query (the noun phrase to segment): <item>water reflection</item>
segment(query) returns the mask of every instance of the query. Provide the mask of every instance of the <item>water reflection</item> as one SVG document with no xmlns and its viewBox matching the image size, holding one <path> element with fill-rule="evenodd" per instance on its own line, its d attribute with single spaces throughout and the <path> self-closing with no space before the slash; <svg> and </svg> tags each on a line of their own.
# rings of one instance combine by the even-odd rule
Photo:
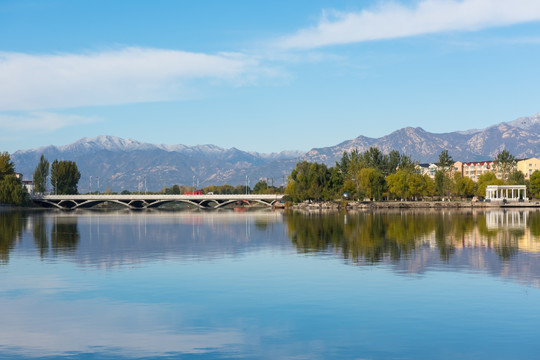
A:
<svg viewBox="0 0 540 360">
<path fill-rule="evenodd" d="M 21 237 L 23 230 L 26 226 L 27 220 L 27 215 L 23 212 L 15 211 L 11 212 L 0 212 L 0 264 L 9 262 L 9 254 Z"/>
<path fill-rule="evenodd" d="M 86 264 L 99 264 L 109 266 L 120 263 L 137 263 L 153 257 L 183 256 L 209 258 L 226 254 L 243 253 L 252 247 L 269 246 L 267 237 L 259 234 L 275 232 L 275 227 L 286 228 L 286 235 L 280 236 L 280 244 L 288 237 L 293 246 L 301 253 L 322 252 L 338 252 L 347 260 L 356 263 L 376 264 L 385 261 L 397 263 L 402 260 L 409 259 L 423 249 L 429 248 L 437 251 L 442 262 L 449 263 L 459 248 L 492 249 L 502 261 L 509 261 L 519 253 L 540 253 L 540 212 L 527 210 L 463 211 L 413 211 L 409 210 L 327 214 L 292 212 L 286 214 L 267 212 L 258 214 L 214 213 L 188 213 L 180 214 L 115 212 L 111 213 L 80 213 L 44 212 L 40 213 L 8 212 L 0 213 L 0 263 L 8 263 L 10 253 L 16 246 L 26 229 L 30 229 L 34 247 L 42 258 L 54 255 L 71 256 Z"/>
<path fill-rule="evenodd" d="M 316 214 L 270 212 L 251 214 L 206 212 L 184 213 L 150 212 L 93 212 L 0 213 L 0 307 L 4 310 L 0 332 L 0 358 L 205 358 L 307 358 L 311 359 L 390 358 L 428 359 L 449 357 L 488 358 L 535 358 L 540 350 L 536 341 L 540 319 L 536 309 L 540 296 L 540 212 L 405 211 Z"/>
<path fill-rule="evenodd" d="M 341 252 L 345 258 L 355 262 L 375 263 L 388 259 L 394 262 L 410 258 L 411 254 L 421 248 L 427 247 L 437 249 L 441 260 L 448 262 L 459 248 L 493 248 L 502 260 L 508 260 L 517 254 L 519 250 L 526 252 L 538 252 L 540 248 L 539 244 L 540 226 L 540 213 L 536 211 L 490 211 L 486 212 L 458 211 L 421 212 L 408 210 L 404 211 L 364 212 L 344 214 L 328 214 L 292 212 L 285 217 L 291 242 L 302 252 L 337 250 Z"/>
</svg>

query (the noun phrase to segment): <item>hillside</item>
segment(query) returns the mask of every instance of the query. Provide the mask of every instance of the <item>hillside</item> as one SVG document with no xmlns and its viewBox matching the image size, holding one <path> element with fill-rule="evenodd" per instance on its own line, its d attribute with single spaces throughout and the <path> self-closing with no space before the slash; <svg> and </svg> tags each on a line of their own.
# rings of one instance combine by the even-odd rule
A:
<svg viewBox="0 0 540 360">
<path fill-rule="evenodd" d="M 191 185 L 198 180 L 201 187 L 213 184 L 244 184 L 248 175 L 251 187 L 260 179 L 267 179 L 276 186 L 282 185 L 297 162 L 301 160 L 325 163 L 331 167 L 340 159 L 343 153 L 357 149 L 362 152 L 376 146 L 385 153 L 395 149 L 420 162 L 435 162 L 442 150 L 447 149 L 455 160 L 470 161 L 492 159 L 504 148 L 518 158 L 540 156 L 540 114 L 537 115 L 495 125 L 484 129 L 440 134 L 428 132 L 421 128 L 406 127 L 379 138 L 360 136 L 331 147 L 313 149 L 306 153 L 298 151 L 284 151 L 279 153 L 265 154 L 244 151 L 234 148 L 224 149 L 214 145 L 187 146 L 183 145 L 158 145 L 110 136 L 101 136 L 93 138 L 84 138 L 65 146 L 51 146 L 35 149 L 18 151 L 11 155 L 18 172 L 24 173 L 24 178 L 30 180 L 42 152 L 51 163 L 55 159 L 76 161 L 81 172 L 79 191 L 84 192 L 90 190 L 90 177 L 92 177 L 92 190 L 96 191 L 98 176 L 102 192 L 108 187 L 115 191 L 144 189 L 144 180 L 149 190 L 154 191 L 177 184 L 182 185 Z"/>
</svg>

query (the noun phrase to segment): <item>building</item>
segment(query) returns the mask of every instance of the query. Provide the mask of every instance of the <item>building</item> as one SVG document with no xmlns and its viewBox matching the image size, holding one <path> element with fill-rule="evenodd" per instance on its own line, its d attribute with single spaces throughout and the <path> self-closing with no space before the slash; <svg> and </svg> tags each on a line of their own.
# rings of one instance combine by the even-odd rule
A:
<svg viewBox="0 0 540 360">
<path fill-rule="evenodd" d="M 540 171 L 540 159 L 536 158 L 532 157 L 534 158 L 530 158 L 517 161 L 517 170 L 521 171 L 524 174 L 525 180 L 529 180 L 531 175 L 536 171 Z"/>
<path fill-rule="evenodd" d="M 33 181 L 29 180 L 23 180 L 22 183 L 24 187 L 27 191 L 29 194 L 33 194 L 34 190 L 34 188 Z"/>
<path fill-rule="evenodd" d="M 432 163 L 424 163 L 416 165 L 418 170 L 419 170 L 422 175 L 427 175 L 431 178 L 434 179 L 436 171 L 438 170 L 438 166 L 436 164 Z"/>
<path fill-rule="evenodd" d="M 484 174 L 488 172 L 492 172 L 496 173 L 497 177 L 500 178 L 500 174 L 497 174 L 494 167 L 495 163 L 494 161 L 479 161 L 475 162 L 465 162 L 461 163 L 461 171 L 462 176 L 471 178 L 474 182 L 478 181 L 479 177 Z"/>
<path fill-rule="evenodd" d="M 511 201 L 528 202 L 526 185 L 488 185 L 486 188 L 486 200 L 491 201 Z"/>
</svg>

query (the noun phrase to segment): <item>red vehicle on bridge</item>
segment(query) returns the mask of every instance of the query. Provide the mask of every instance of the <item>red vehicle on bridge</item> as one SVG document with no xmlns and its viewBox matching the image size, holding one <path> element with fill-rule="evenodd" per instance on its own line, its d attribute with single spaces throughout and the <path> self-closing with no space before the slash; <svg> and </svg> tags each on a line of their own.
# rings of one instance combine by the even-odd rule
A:
<svg viewBox="0 0 540 360">
<path fill-rule="evenodd" d="M 188 191 L 184 192 L 184 195 L 204 195 L 204 194 L 203 190 L 196 190 L 194 191 L 190 191 L 192 192 Z"/>
</svg>

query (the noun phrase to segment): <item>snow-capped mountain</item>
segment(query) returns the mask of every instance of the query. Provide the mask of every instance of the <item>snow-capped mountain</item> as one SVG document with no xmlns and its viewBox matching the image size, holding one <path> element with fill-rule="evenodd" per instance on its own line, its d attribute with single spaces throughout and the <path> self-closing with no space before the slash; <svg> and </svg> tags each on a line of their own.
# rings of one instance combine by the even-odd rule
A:
<svg viewBox="0 0 540 360">
<path fill-rule="evenodd" d="M 213 145 L 199 145 L 195 146 L 154 144 L 145 143 L 130 139 L 124 139 L 112 136 L 100 136 L 92 138 L 83 138 L 64 146 L 49 146 L 31 150 L 16 151 L 12 156 L 17 171 L 23 173 L 24 179 L 31 179 L 36 166 L 42 153 L 51 163 L 54 159 L 75 161 L 81 173 L 79 188 L 81 192 L 91 189 L 91 176 L 93 180 L 93 190 L 97 189 L 97 178 L 100 178 L 100 187 L 103 191 L 107 186 L 115 191 L 129 190 L 137 191 L 141 183 L 145 181 L 147 189 L 155 191 L 177 184 L 192 185 L 194 180 L 199 182 L 200 187 L 215 184 L 245 184 L 247 175 L 252 187 L 260 178 L 268 179 L 276 185 L 281 185 L 298 159 L 304 153 L 295 151 L 285 151 L 281 153 L 264 154 L 243 151 L 235 148 L 226 149 Z"/>
<path fill-rule="evenodd" d="M 285 151 L 278 153 L 265 154 L 244 151 L 234 148 L 224 149 L 214 145 L 158 145 L 110 136 L 100 136 L 93 138 L 84 138 L 65 146 L 49 146 L 36 149 L 18 151 L 11 155 L 17 171 L 23 173 L 25 179 L 30 179 L 42 153 L 51 163 L 55 159 L 76 161 L 82 176 L 79 185 L 81 193 L 90 189 L 90 177 L 99 178 L 101 189 L 109 187 L 115 191 L 127 190 L 136 191 L 144 179 L 148 189 L 157 191 L 163 187 L 169 187 L 175 184 L 191 185 L 198 180 L 201 187 L 212 184 L 244 184 L 248 176 L 252 187 L 259 179 L 267 179 L 275 185 L 282 185 L 298 161 L 303 160 L 324 163 L 332 167 L 341 158 L 343 153 L 355 150 L 362 152 L 376 146 L 384 153 L 397 150 L 420 162 L 436 162 L 441 150 L 447 150 L 454 160 L 469 161 L 493 159 L 504 148 L 517 158 L 540 157 L 540 114 L 530 117 L 525 117 L 481 129 L 440 134 L 428 132 L 421 128 L 406 127 L 379 138 L 358 137 L 331 147 L 313 149 L 306 153 L 298 151 Z"/>
</svg>

